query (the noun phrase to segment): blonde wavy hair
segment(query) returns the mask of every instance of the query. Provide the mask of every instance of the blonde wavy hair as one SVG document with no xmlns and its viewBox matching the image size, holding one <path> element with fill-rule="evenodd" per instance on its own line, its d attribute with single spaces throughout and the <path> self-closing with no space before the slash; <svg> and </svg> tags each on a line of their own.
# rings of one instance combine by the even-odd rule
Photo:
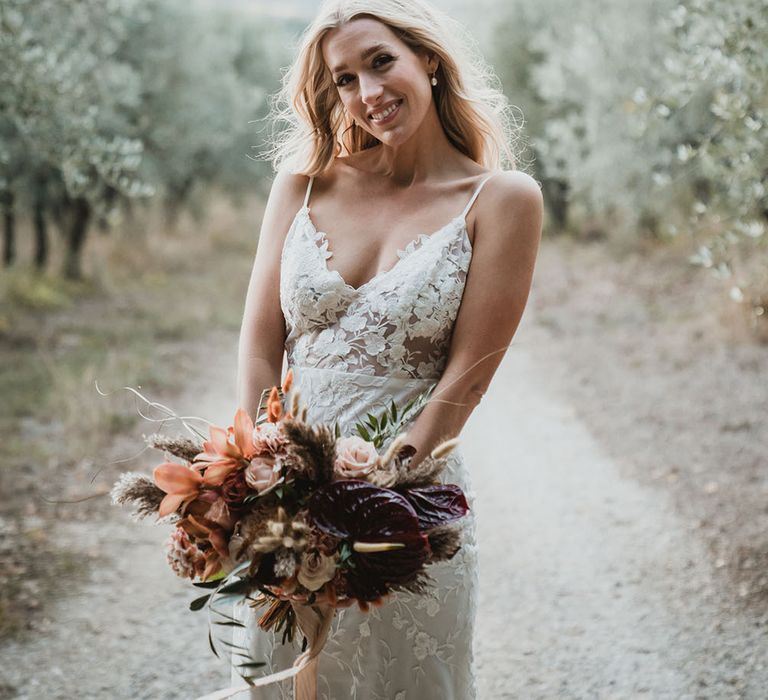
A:
<svg viewBox="0 0 768 700">
<path fill-rule="evenodd" d="M 348 155 L 371 147 L 381 142 L 356 124 L 343 107 L 321 51 L 321 42 L 328 32 L 356 18 L 364 16 L 378 20 L 389 27 L 411 50 L 433 52 L 440 59 L 436 74 L 438 84 L 432 89 L 438 114 L 447 138 L 460 151 L 484 167 L 517 169 L 515 148 L 520 140 L 523 121 L 514 118 L 514 110 L 503 93 L 497 76 L 481 55 L 476 43 L 462 25 L 423 0 L 325 0 L 315 19 L 303 32 L 296 58 L 283 75 L 281 89 L 270 98 L 270 118 L 274 131 L 263 158 L 271 161 L 275 172 L 283 169 L 309 176 L 319 175 L 330 167 L 335 157 L 345 151 Z"/>
</svg>

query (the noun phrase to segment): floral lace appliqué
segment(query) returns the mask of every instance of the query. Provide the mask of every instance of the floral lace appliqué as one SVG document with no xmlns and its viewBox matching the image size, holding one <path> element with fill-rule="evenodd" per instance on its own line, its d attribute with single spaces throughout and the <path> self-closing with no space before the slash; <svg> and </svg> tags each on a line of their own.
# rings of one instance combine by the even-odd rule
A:
<svg viewBox="0 0 768 700">
<path fill-rule="evenodd" d="M 281 259 L 280 297 L 287 328 L 286 347 L 289 365 L 331 369 L 383 376 L 405 376 L 415 378 L 438 378 L 444 369 L 451 332 L 461 301 L 472 252 L 464 217 L 457 217 L 434 233 L 421 235 L 399 252 L 397 264 L 356 289 L 348 285 L 336 271 L 329 270 L 325 261 L 331 254 L 324 234 L 316 230 L 309 216 L 309 207 L 303 207 L 297 214 L 286 237 Z"/>
</svg>

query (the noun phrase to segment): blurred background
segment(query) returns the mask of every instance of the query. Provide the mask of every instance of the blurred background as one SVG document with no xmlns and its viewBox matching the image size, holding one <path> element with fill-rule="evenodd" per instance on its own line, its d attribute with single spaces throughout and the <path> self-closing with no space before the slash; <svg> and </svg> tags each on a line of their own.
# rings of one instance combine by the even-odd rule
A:
<svg viewBox="0 0 768 700">
<path fill-rule="evenodd" d="M 476 1 L 435 0 L 471 31 L 525 123 L 520 166 L 541 182 L 547 207 L 544 236 L 528 309 L 513 348 L 478 415 L 491 422 L 490 406 L 509 411 L 529 429 L 506 478 L 517 478 L 515 535 L 531 551 L 521 560 L 495 556 L 493 487 L 488 423 L 473 417 L 467 441 L 477 447 L 480 502 L 488 508 L 480 545 L 487 562 L 478 655 L 481 697 L 765 697 L 765 630 L 768 607 L 768 150 L 768 14 L 763 0 Z M 186 610 L 191 588 L 166 569 L 160 544 L 166 533 L 133 523 L 109 503 L 109 488 L 122 470 L 148 470 L 163 458 L 142 450 L 142 435 L 159 429 L 138 413 L 146 408 L 125 386 L 183 412 L 228 425 L 234 410 L 236 344 L 271 168 L 261 159 L 269 101 L 317 4 L 314 0 L 0 0 L 0 209 L 2 213 L 2 268 L 0 272 L 0 640 L 0 697 L 188 698 L 226 683 L 226 669 L 207 649 L 205 622 Z M 552 622 L 553 638 L 537 638 L 556 589 L 575 585 L 574 562 L 545 569 L 550 591 L 506 608 L 527 635 L 493 628 L 491 580 L 513 582 L 512 599 L 540 584 L 531 566 L 586 542 L 596 562 L 602 549 L 630 559 L 581 570 L 582 592 L 622 570 L 640 588 L 650 575 L 659 599 L 643 595 L 621 611 L 624 664 L 606 671 L 595 645 L 606 641 L 606 628 L 570 617 L 578 603 Z M 587 520 L 568 521 L 586 539 L 568 545 L 551 519 L 597 494 L 617 509 L 606 522 L 584 505 Z M 659 617 L 671 625 L 655 631 L 644 652 L 628 642 L 642 620 Z M 626 501 L 643 497 L 631 518 L 630 534 L 611 535 Z M 688 650 L 671 679 L 663 671 L 666 644 Z M 643 546 L 655 552 L 639 575 L 633 557 Z M 548 440 L 563 446 L 560 456 L 540 450 Z M 574 458 L 572 441 L 584 439 L 584 453 Z M 525 408 L 534 400 L 547 402 L 539 414 Z M 703 627 L 686 627 L 698 615 Z"/>
</svg>

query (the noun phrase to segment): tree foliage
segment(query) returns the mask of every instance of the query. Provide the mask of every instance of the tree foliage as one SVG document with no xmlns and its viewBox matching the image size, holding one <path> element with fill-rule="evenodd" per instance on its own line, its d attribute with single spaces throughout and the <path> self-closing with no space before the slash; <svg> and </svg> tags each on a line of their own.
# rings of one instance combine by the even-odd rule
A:
<svg viewBox="0 0 768 700">
<path fill-rule="evenodd" d="M 66 4 L 47 0 L 4 0 L 0 8 L 0 177 L 0 204 L 5 210 L 6 265 L 13 261 L 14 216 L 24 206 L 33 209 L 39 246 L 45 247 L 47 218 L 59 222 L 67 242 L 66 275 L 80 276 L 80 256 L 87 231 L 93 221 L 118 222 L 120 207 L 158 197 L 165 203 L 171 224 L 181 207 L 204 210 L 207 191 L 224 191 L 235 197 L 254 191 L 267 167 L 247 157 L 257 143 L 259 119 L 267 114 L 266 96 L 280 80 L 279 66 L 288 49 L 275 46 L 280 27 L 243 7 L 200 0 L 72 0 Z"/>
<path fill-rule="evenodd" d="M 495 58 L 512 101 L 522 100 L 543 177 L 561 184 L 567 194 L 568 216 L 562 223 L 574 225 L 584 218 L 600 217 L 609 232 L 626 236 L 649 235 L 661 241 L 689 234 L 693 254 L 690 259 L 728 276 L 740 254 L 755 249 L 765 261 L 768 163 L 767 141 L 768 79 L 768 6 L 761 0 L 739 0 L 726 4 L 710 0 L 650 0 L 645 3 L 605 0 L 582 3 L 547 0 L 534 4 L 514 1 L 495 31 Z"/>
</svg>

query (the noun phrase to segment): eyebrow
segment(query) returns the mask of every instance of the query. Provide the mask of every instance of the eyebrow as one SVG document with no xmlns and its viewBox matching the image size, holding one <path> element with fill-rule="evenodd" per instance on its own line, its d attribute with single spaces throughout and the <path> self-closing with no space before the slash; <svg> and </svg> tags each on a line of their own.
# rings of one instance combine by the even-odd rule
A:
<svg viewBox="0 0 768 700">
<path fill-rule="evenodd" d="M 367 58 L 372 54 L 384 49 L 390 48 L 385 44 L 379 43 L 368 48 L 363 51 L 360 55 L 361 60 L 365 60 Z M 331 70 L 333 73 L 337 73 L 348 68 L 345 64 L 340 64 Z"/>
</svg>

